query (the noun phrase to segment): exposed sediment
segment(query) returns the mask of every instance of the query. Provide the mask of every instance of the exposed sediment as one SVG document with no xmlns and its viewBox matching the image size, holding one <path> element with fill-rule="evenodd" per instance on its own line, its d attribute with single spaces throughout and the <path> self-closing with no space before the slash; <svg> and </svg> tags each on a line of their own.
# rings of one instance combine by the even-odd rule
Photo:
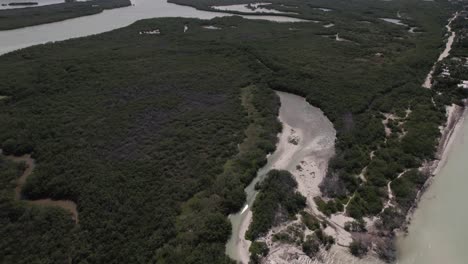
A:
<svg viewBox="0 0 468 264">
<path fill-rule="evenodd" d="M 15 198 L 18 200 L 22 200 L 26 201 L 29 205 L 44 206 L 53 206 L 61 208 L 65 210 L 70 213 L 73 220 L 77 225 L 79 222 L 78 212 L 76 203 L 70 200 L 55 200 L 48 198 L 33 200 L 23 199 L 22 194 L 22 190 L 28 178 L 32 173 L 35 167 L 35 161 L 30 154 L 26 154 L 21 156 L 4 156 L 9 160 L 20 163 L 22 162 L 26 165 L 25 169 L 22 174 L 17 181 L 17 185 L 15 188 Z"/>
<path fill-rule="evenodd" d="M 434 74 L 437 62 L 441 61 L 447 57 L 449 56 L 456 35 L 455 31 L 452 31 L 451 24 L 453 20 L 455 20 L 458 15 L 458 11 L 449 20 L 447 25 L 446 26 L 447 32 L 450 34 L 447 40 L 447 42 L 445 48 L 441 54 L 439 56 L 436 62 L 431 69 L 424 82 L 422 86 L 423 87 L 429 89 L 432 87 L 433 74 Z"/>
<path fill-rule="evenodd" d="M 294 176 L 298 184 L 298 189 L 307 199 L 308 208 L 312 212 L 316 211 L 313 198 L 321 193 L 318 186 L 325 176 L 328 165 L 328 161 L 334 153 L 335 131 L 331 122 L 326 118 L 321 110 L 312 106 L 306 102 L 305 98 L 295 95 L 286 93 L 278 92 L 281 100 L 281 105 L 279 118 L 283 126 L 282 132 L 279 136 L 279 140 L 277 146 L 276 151 L 269 156 L 267 164 L 259 171 L 257 178 L 246 188 L 247 196 L 251 198 L 254 191 L 253 187 L 259 179 L 271 169 L 282 169 L 290 171 Z M 250 210 L 254 199 L 248 199 L 249 208 L 242 213 L 231 216 L 231 220 L 240 221 L 240 223 L 233 223 L 235 232 L 228 245 L 227 251 L 230 256 L 242 263 L 247 264 L 249 255 L 248 248 L 250 241 L 247 241 L 244 236 L 246 228 L 250 223 Z M 265 260 L 267 264 L 289 259 L 290 255 L 284 256 L 280 256 L 273 249 Z M 270 262 L 269 259 L 277 259 Z"/>
<path fill-rule="evenodd" d="M 274 240 L 273 235 L 301 222 L 300 217 L 296 220 L 287 222 L 273 228 L 265 236 L 258 239 L 267 244 L 270 250 L 268 254 L 262 259 L 262 263 L 272 263 L 279 264 L 294 263 L 301 264 L 306 263 L 327 264 L 336 263 L 364 263 L 375 264 L 382 263 L 374 253 L 359 259 L 351 255 L 347 246 L 352 242 L 352 234 L 344 229 L 344 223 L 353 220 L 342 213 L 328 217 L 319 211 L 313 197 L 322 196 L 319 186 L 326 174 L 329 160 L 334 154 L 335 132 L 332 124 L 323 114 L 320 110 L 307 104 L 304 99 L 294 95 L 279 92 L 282 104 L 279 118 L 283 125 L 283 131 L 280 135 L 276 151 L 269 158 L 269 163 L 265 166 L 271 169 L 285 169 L 290 171 L 298 183 L 298 190 L 306 199 L 307 205 L 305 211 L 328 224 L 323 233 L 333 237 L 336 242 L 328 251 L 322 248 L 314 258 L 307 256 L 300 245 L 284 243 Z M 241 241 L 237 245 L 238 254 L 237 260 L 244 264 L 248 263 L 248 241 L 240 234 Z M 304 235 L 312 234 L 310 230 L 306 229 Z M 300 103 L 305 104 L 301 110 Z M 250 210 L 244 214 L 250 215 Z M 250 222 L 250 217 L 245 218 Z M 302 102 L 295 100 L 300 98 Z"/>
</svg>

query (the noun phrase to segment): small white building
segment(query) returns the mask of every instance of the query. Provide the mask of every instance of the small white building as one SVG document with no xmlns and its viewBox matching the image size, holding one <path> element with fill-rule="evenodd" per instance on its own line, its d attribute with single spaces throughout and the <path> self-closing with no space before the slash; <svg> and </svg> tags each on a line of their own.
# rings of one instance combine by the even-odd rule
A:
<svg viewBox="0 0 468 264">
<path fill-rule="evenodd" d="M 450 77 L 450 72 L 448 68 L 447 67 L 443 67 L 445 68 L 443 69 L 441 75 L 444 77 Z"/>
<path fill-rule="evenodd" d="M 144 31 L 140 31 L 139 33 L 140 35 L 144 34 L 149 35 L 158 35 L 160 34 L 160 30 L 158 29 L 153 29 L 155 30 Z"/>
<path fill-rule="evenodd" d="M 468 80 L 464 80 L 464 81 L 461 82 L 463 83 L 458 84 L 458 88 L 468 89 Z"/>
</svg>

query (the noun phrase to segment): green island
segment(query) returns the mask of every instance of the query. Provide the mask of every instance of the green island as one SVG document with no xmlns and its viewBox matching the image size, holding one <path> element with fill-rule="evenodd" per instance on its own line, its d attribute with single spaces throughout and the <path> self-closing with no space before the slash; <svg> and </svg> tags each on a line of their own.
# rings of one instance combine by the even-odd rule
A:
<svg viewBox="0 0 468 264">
<path fill-rule="evenodd" d="M 38 5 L 38 2 L 13 2 L 8 4 L 10 6 L 31 6 Z"/>
<path fill-rule="evenodd" d="M 132 5 L 130 0 L 91 0 L 89 1 L 75 1 L 49 5 L 33 7 L 0 10 L 0 30 L 8 30 L 26 27 L 43 24 L 61 21 L 68 19 L 84 16 L 97 14 L 102 12 L 107 9 L 119 8 Z M 17 5 L 21 4 L 23 5 L 26 3 L 17 3 Z"/>
<path fill-rule="evenodd" d="M 0 56 L 0 145 L 5 156 L 31 154 L 38 164 L 24 186 L 21 200 L 14 200 L 14 180 L 25 168 L 2 157 L 0 161 L 1 202 L 0 235 L 5 238 L 0 249 L 0 263 L 236 263 L 225 254 L 225 244 L 232 232 L 227 216 L 240 210 L 245 200 L 244 190 L 265 163 L 267 154 L 274 151 L 281 125 L 277 118 L 280 104 L 274 90 L 301 95 L 312 105 L 321 108 L 337 130 L 336 155 L 330 160 L 327 175 L 319 188 L 324 196 L 314 199 L 323 216 L 305 210 L 304 197 L 295 192 L 296 184 L 290 172 L 273 170 L 259 187 L 259 195 L 253 206 L 253 219 L 246 237 L 253 240 L 250 250 L 252 263 L 256 263 L 269 254 L 268 245 L 260 238 L 277 224 L 292 221 L 292 225 L 272 236 L 275 242 L 297 245 L 311 259 L 321 250 L 328 250 L 338 242 L 324 231 L 331 224 L 327 217 L 340 212 L 355 220 L 344 226 L 354 236 L 349 248 L 351 254 L 361 256 L 372 251 L 387 262 L 395 261 L 393 242 L 395 230 L 404 227 L 407 215 L 430 174 L 428 164 L 439 158 L 437 149 L 448 106 L 463 105 L 468 92 L 457 85 L 468 78 L 467 58 L 468 45 L 466 13 L 455 18 L 451 27 L 457 33 L 450 57 L 436 63 L 432 90 L 420 87 L 444 46 L 447 20 L 463 8 L 463 3 L 440 1 L 427 3 L 418 0 L 372 1 L 276 0 L 268 7 L 283 11 L 297 6 L 295 17 L 320 22 L 277 23 L 234 16 L 204 20 L 184 18 L 164 18 L 141 20 L 127 27 L 98 35 L 35 46 Z M 0 29 L 11 29 L 93 13 L 88 4 L 62 12 L 48 6 L 34 21 L 0 10 Z M 74 201 L 81 221 L 75 223 L 67 212 L 58 208 L 28 205 L 25 201 L 44 198 Z M 241 0 L 170 1 L 210 11 L 212 6 L 251 3 Z M 399 13 L 407 26 L 397 25 L 381 20 Z M 376 216 L 380 219 L 372 232 L 366 229 L 363 219 Z M 396 203 L 386 208 L 390 185 Z M 452 73 L 448 79 L 443 73 L 448 69 Z M 417 32 L 410 32 L 409 27 L 419 28 Z M 331 8 L 329 13 L 316 8 Z"/>
</svg>

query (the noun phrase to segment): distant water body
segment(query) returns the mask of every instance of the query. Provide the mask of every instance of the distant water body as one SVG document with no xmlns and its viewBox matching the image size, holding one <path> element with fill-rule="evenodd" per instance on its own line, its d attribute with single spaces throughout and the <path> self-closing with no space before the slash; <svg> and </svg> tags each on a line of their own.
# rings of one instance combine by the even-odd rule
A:
<svg viewBox="0 0 468 264">
<path fill-rule="evenodd" d="M 41 6 L 55 4 L 62 3 L 66 0 L 0 0 L 0 10 L 5 9 L 10 9 L 25 8 Z M 37 3 L 34 5 L 29 5 L 25 4 L 21 5 L 8 5 L 12 3 L 17 3 L 15 4 L 22 3 Z"/>
<path fill-rule="evenodd" d="M 461 122 L 448 153 L 447 160 L 422 198 L 412 218 L 408 236 L 398 239 L 398 264 L 468 264 L 468 204 L 467 200 L 468 178 L 468 127 L 467 112 L 465 111 L 465 120 Z"/>
<path fill-rule="evenodd" d="M 423 196 L 409 228 L 409 235 L 398 241 L 399 264 L 464 264 L 468 263 L 468 228 L 468 203 L 465 202 L 468 185 L 468 122 L 465 121 L 454 139 L 447 162 L 438 174 L 429 189 Z M 157 17 L 190 17 L 206 19 L 228 15 L 223 13 L 201 11 L 190 7 L 180 6 L 168 3 L 164 0 L 133 0 L 134 6 L 109 10 L 95 15 L 71 19 L 65 21 L 0 32 L 0 54 L 37 44 L 91 35 L 123 27 L 141 19 Z M 247 18 L 266 19 L 282 22 L 293 22 L 301 20 L 286 17 L 264 16 L 247 16 Z"/>
<path fill-rule="evenodd" d="M 230 16 L 230 14 L 218 12 L 201 11 L 191 7 L 178 5 L 169 3 L 165 0 L 132 0 L 132 6 L 107 10 L 98 14 L 70 19 L 63 21 L 17 29 L 12 30 L 0 31 L 0 55 L 8 52 L 38 44 L 41 44 L 54 41 L 58 41 L 101 33 L 126 26 L 142 19 L 162 17 L 181 17 L 207 19 L 211 19 L 215 17 Z M 259 15 L 244 15 L 243 18 L 254 19 L 261 19 L 279 22 L 297 22 L 306 21 L 301 19 L 283 16 Z"/>
</svg>

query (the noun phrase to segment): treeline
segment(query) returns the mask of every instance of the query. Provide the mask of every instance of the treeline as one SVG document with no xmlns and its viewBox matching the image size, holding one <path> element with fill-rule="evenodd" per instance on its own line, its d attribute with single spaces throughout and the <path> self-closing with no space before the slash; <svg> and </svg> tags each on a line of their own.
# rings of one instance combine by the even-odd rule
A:
<svg viewBox="0 0 468 264">
<path fill-rule="evenodd" d="M 442 46 L 443 29 L 449 16 L 454 9 L 443 3 L 430 7 L 415 1 L 398 2 L 401 9 L 426 33 L 411 34 L 403 27 L 397 27 L 376 22 L 375 18 L 389 16 L 390 7 L 384 10 L 377 10 L 375 5 L 370 5 L 367 12 L 359 8 L 354 8 L 353 21 L 349 21 L 349 17 L 338 18 L 333 12 L 329 12 L 337 26 L 330 29 L 315 30 L 316 35 L 332 34 L 337 31 L 342 35 L 353 39 L 354 43 L 316 43 L 304 48 L 298 48 L 303 33 L 295 32 L 295 40 L 277 40 L 274 46 L 267 45 L 268 40 L 258 39 L 258 45 L 250 44 L 249 52 L 256 55 L 274 74 L 267 83 L 276 89 L 290 92 L 305 96 L 310 103 L 321 108 L 333 122 L 337 130 L 336 155 L 330 162 L 328 174 L 321 187 L 323 193 L 335 199 L 326 204 L 320 203 L 322 210 L 328 214 L 340 211 L 346 201 L 353 196 L 347 213 L 357 218 L 379 214 L 387 197 L 386 184 L 408 168 L 418 168 L 423 161 L 433 159 L 440 134 L 438 127 L 445 122 L 445 105 L 460 100 L 446 93 L 440 95 L 433 91 L 422 89 L 421 84 L 438 55 L 438 48 Z M 385 118 L 382 113 L 395 115 L 396 120 L 388 121 L 393 133 L 387 138 L 382 122 Z M 372 21 L 365 26 L 370 30 L 363 30 L 361 20 Z M 301 26 L 295 25 L 296 31 L 305 31 Z M 359 176 L 362 172 L 365 182 Z M 431 99 L 437 100 L 435 106 Z M 264 47 L 272 47 L 271 51 Z M 373 34 L 380 31 L 380 35 Z M 359 17 L 360 21 L 355 21 Z"/>
<path fill-rule="evenodd" d="M 465 3 L 460 2 L 456 4 L 459 5 L 458 9 L 460 12 L 457 18 L 453 21 L 451 25 L 452 29 L 456 32 L 457 36 L 455 40 L 450 54 L 455 57 L 466 57 L 468 50 L 468 41 L 467 37 L 468 33 L 468 23 L 467 16 L 468 8 Z"/>
<path fill-rule="evenodd" d="M 361 2 L 352 4 L 337 0 L 332 6 L 320 0 L 306 6 L 296 1 L 280 1 L 284 5 L 299 6 L 301 17 L 324 21 L 333 21 L 335 26 L 327 29 L 306 27 L 298 23 L 293 26 L 294 32 L 281 32 L 273 44 L 271 40 L 244 28 L 242 33 L 236 33 L 237 39 L 227 39 L 232 43 L 243 46 L 244 50 L 259 60 L 272 73 L 265 80 L 271 88 L 304 96 L 313 105 L 321 108 L 334 124 L 337 130 L 336 155 L 330 162 L 328 174 L 321 187 L 322 192 L 333 199 L 326 203 L 319 203 L 321 209 L 327 214 L 341 211 L 345 203 L 352 197 L 346 212 L 357 219 L 380 214 L 388 195 L 386 185 L 407 169 L 417 168 L 425 161 L 434 159 L 437 143 L 440 136 L 439 126 L 445 123 L 445 106 L 452 103 L 460 103 L 465 94 L 452 85 L 441 94 L 438 88 L 432 90 L 422 89 L 421 84 L 443 48 L 444 27 L 448 19 L 457 7 L 439 1 L 430 6 L 418 1 L 398 1 L 392 4 Z M 417 34 L 408 32 L 408 28 L 381 21 L 380 17 L 395 17 L 398 10 L 410 18 L 404 21 L 419 29 Z M 228 1 L 200 1 L 195 4 L 184 1 L 174 1 L 205 9 L 212 5 L 233 4 Z M 338 42 L 322 37 L 339 33 L 354 42 Z M 382 114 L 390 114 L 395 117 L 387 123 L 392 133 L 387 137 L 382 121 L 387 118 Z M 331 7 L 333 11 L 318 15 L 315 7 Z M 415 192 L 421 184 L 408 184 Z M 404 210 L 405 206 L 400 200 L 399 206 Z M 311 35 L 320 37 L 310 39 Z M 276 7 L 279 3 L 273 2 Z"/>
<path fill-rule="evenodd" d="M 78 206 L 80 221 L 74 233 L 69 256 L 72 262 L 109 263 L 163 262 L 172 263 L 218 263 L 229 262 L 223 251 L 231 229 L 226 214 L 239 208 L 244 201 L 244 185 L 264 162 L 266 154 L 274 147 L 280 126 L 277 120 L 279 100 L 272 90 L 261 86 L 248 88 L 245 103 L 251 110 L 244 109 L 242 88 L 257 82 L 264 69 L 238 49 L 195 34 L 187 39 L 182 30 L 187 20 L 174 18 L 142 21 L 129 27 L 97 36 L 38 46 L 4 55 L 0 61 L 0 94 L 9 97 L 0 101 L 0 126 L 9 128 L 0 131 L 0 143 L 12 153 L 20 154 L 31 151 L 38 164 L 25 186 L 23 195 L 32 199 L 47 198 L 73 200 Z M 38 261 L 60 263 L 33 251 L 27 253 L 15 250 L 12 255 L 25 254 L 14 263 L 28 263 L 32 257 L 38 257 Z M 139 35 L 138 31 L 159 27 L 164 34 L 160 36 Z M 68 251 L 68 246 L 50 246 L 49 251 Z M 243 144 L 247 132 L 252 134 L 252 139 Z M 71 230 L 55 229 L 64 236 Z M 246 130 L 253 121 L 257 121 L 250 130 Z M 8 236 L 14 241 L 23 237 Z M 188 19 L 194 24 L 202 21 Z M 239 154 L 239 143 L 244 151 Z M 195 200 L 201 196 L 201 204 Z"/>
<path fill-rule="evenodd" d="M 384 104 L 380 106 L 381 112 L 393 113 L 398 117 L 390 125 L 392 132 L 391 136 L 386 138 L 385 144 L 380 145 L 374 153 L 374 157 L 367 167 L 366 175 L 368 182 L 364 186 L 370 183 L 376 187 L 375 191 L 381 199 L 374 197 L 367 199 L 363 199 L 361 194 L 364 187 L 358 187 L 356 197 L 348 206 L 348 213 L 358 219 L 366 215 L 376 215 L 372 211 L 379 212 L 388 194 L 385 190 L 386 184 L 391 181 L 391 187 L 397 204 L 397 208 L 387 208 L 380 214 L 381 220 L 377 225 L 385 232 L 392 232 L 395 228 L 399 228 L 404 222 L 407 211 L 413 206 L 418 192 L 423 186 L 429 176 L 426 170 L 421 171 L 417 170 L 424 162 L 439 158 L 436 154 L 436 148 L 441 135 L 439 131 L 439 126 L 446 124 L 446 106 L 453 104 L 464 105 L 463 100 L 467 95 L 466 91 L 456 86 L 462 81 L 461 77 L 468 73 L 467 69 L 463 66 L 466 60 L 453 55 L 437 64 L 432 90 L 419 89 L 417 95 L 406 87 L 398 89 L 386 96 L 398 102 L 399 108 L 388 111 L 389 107 Z M 385 260 L 392 261 L 395 257 L 390 241 L 387 247 L 377 248 Z M 441 75 L 443 69 L 447 69 L 450 73 L 449 77 Z M 401 99 L 409 96 L 414 97 L 409 102 L 406 98 L 403 103 Z M 358 243 L 353 245 L 353 250 L 357 252 Z M 453 54 L 457 54 L 457 45 L 455 43 Z M 407 104 L 406 110 L 401 103 Z M 396 180 L 396 174 L 400 176 Z M 414 85 L 413 89 L 419 88 Z"/>
<path fill-rule="evenodd" d="M 90 1 L 79 1 L 67 2 L 43 6 L 23 8 L 19 8 L 0 10 L 0 30 L 7 30 L 25 27 L 42 24 L 60 21 L 73 18 L 101 13 L 103 10 L 131 6 L 131 0 L 92 0 Z"/>
<path fill-rule="evenodd" d="M 433 89 L 440 93 L 444 94 L 446 96 L 438 96 L 433 99 L 438 103 L 448 105 L 454 103 L 463 106 L 464 104 L 463 100 L 468 96 L 468 90 L 458 86 L 463 81 L 468 79 L 468 63 L 465 55 L 468 50 L 468 39 L 467 41 L 468 33 L 468 23 L 466 18 L 466 7 L 465 9 L 465 13 L 460 13 L 456 19 L 451 24 L 452 29 L 456 34 L 452 47 L 449 58 L 442 61 L 437 64 L 434 73 Z M 442 74 L 445 70 L 448 75 Z"/>
<path fill-rule="evenodd" d="M 274 150 L 277 139 L 277 135 L 281 130 L 281 126 L 277 119 L 279 108 L 279 98 L 271 89 L 251 85 L 242 89 L 241 97 L 243 106 L 247 115 L 248 125 L 245 130 L 245 137 L 238 147 L 239 153 L 225 163 L 221 174 L 217 176 L 213 184 L 205 186 L 206 189 L 198 193 L 182 205 L 182 211 L 176 221 L 177 237 L 157 252 L 157 260 L 169 263 L 226 263 L 231 261 L 223 254 L 226 242 L 231 234 L 231 227 L 227 217 L 228 214 L 237 212 L 245 202 L 245 188 L 255 176 L 257 172 L 266 162 L 266 155 Z"/>
</svg>

